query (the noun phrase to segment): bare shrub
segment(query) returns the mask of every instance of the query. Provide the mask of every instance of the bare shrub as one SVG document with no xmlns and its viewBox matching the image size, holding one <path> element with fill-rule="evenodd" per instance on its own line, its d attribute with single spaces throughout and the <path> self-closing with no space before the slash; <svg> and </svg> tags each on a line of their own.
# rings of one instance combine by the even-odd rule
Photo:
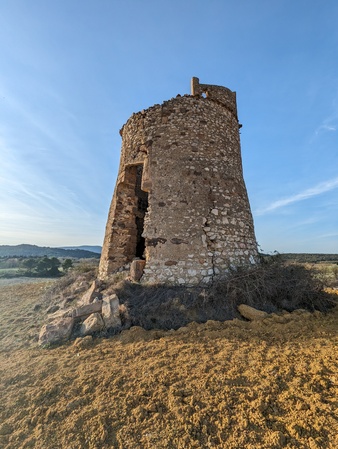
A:
<svg viewBox="0 0 338 449">
<path fill-rule="evenodd" d="M 324 286 L 320 279 L 315 276 L 314 271 L 298 264 L 285 264 L 278 258 L 273 257 L 268 263 L 265 263 L 248 268 L 239 268 L 230 272 L 229 276 L 225 280 L 215 283 L 207 294 L 212 297 L 214 301 L 218 302 L 225 297 L 236 307 L 241 303 L 256 307 L 267 312 L 276 312 L 283 309 L 289 311 L 301 308 L 312 310 L 326 311 L 330 306 L 329 297 L 323 290 Z"/>
<path fill-rule="evenodd" d="M 290 311 L 301 308 L 312 311 L 317 310 L 324 312 L 335 305 L 328 294 L 323 291 L 323 283 L 315 277 L 313 272 L 301 265 L 283 263 L 280 258 L 274 256 L 255 266 L 249 267 L 242 267 L 235 270 L 229 270 L 225 279 L 214 282 L 210 287 L 200 288 L 175 287 L 166 285 L 153 285 L 149 286 L 125 281 L 119 284 L 115 289 L 122 303 L 128 312 L 128 317 L 133 325 L 138 325 L 148 329 L 157 328 L 168 329 L 181 327 L 192 321 L 203 322 L 210 320 L 217 320 L 221 321 L 239 317 L 237 306 L 241 304 L 246 304 L 270 313 L 285 310 Z"/>
</svg>

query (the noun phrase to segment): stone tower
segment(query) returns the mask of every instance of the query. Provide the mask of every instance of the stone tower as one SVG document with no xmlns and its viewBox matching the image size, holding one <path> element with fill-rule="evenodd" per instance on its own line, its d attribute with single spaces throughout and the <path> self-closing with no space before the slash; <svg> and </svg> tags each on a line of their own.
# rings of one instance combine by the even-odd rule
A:
<svg viewBox="0 0 338 449">
<path fill-rule="evenodd" d="M 145 263 L 142 281 L 171 283 L 180 285 L 193 285 L 212 282 L 213 278 L 222 276 L 230 266 L 248 265 L 257 262 L 257 248 L 251 211 L 243 177 L 239 133 L 240 126 L 237 116 L 236 93 L 222 86 L 199 84 L 198 78 L 191 78 L 191 95 L 179 96 L 132 115 L 121 130 L 122 144 L 119 172 L 109 214 L 98 276 L 102 279 L 109 274 L 129 266 L 134 259 L 143 259 Z"/>
</svg>

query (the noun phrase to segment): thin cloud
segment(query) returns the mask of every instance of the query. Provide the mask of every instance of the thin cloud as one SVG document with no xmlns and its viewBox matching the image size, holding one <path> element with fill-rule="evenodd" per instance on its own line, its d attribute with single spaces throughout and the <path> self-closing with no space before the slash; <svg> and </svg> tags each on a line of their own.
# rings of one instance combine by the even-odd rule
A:
<svg viewBox="0 0 338 449">
<path fill-rule="evenodd" d="M 327 238 L 338 237 L 338 233 L 326 233 L 328 234 L 323 234 L 318 236 L 318 238 L 325 239 Z"/>
<path fill-rule="evenodd" d="M 317 196 L 321 194 L 332 190 L 338 187 L 338 177 L 333 179 L 320 183 L 313 187 L 305 190 L 299 193 L 283 199 L 275 201 L 265 208 L 260 210 L 256 211 L 256 215 L 264 215 L 268 213 L 297 202 L 305 200 L 312 197 Z"/>
<path fill-rule="evenodd" d="M 321 131 L 322 132 L 328 131 L 328 132 L 332 131 L 336 131 L 337 129 L 337 125 L 329 124 L 322 124 L 316 129 L 315 134 L 317 137 Z"/>
<path fill-rule="evenodd" d="M 328 116 L 324 119 L 323 119 L 321 124 L 315 129 L 313 138 L 310 140 L 312 141 L 321 134 L 324 133 L 329 132 L 333 132 L 337 131 L 338 127 L 338 102 L 337 98 L 335 99 L 334 99 L 332 107 L 333 107 L 333 112 Z"/>
</svg>

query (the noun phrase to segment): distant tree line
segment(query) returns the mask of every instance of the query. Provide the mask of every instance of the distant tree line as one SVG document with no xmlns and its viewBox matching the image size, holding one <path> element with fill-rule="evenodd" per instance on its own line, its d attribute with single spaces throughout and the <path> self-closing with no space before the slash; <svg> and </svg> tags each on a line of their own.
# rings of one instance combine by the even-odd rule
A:
<svg viewBox="0 0 338 449">
<path fill-rule="evenodd" d="M 282 253 L 280 255 L 283 260 L 288 260 L 301 263 L 316 263 L 325 262 L 338 263 L 338 254 L 326 254 L 306 253 Z"/>
<path fill-rule="evenodd" d="M 20 245 L 0 245 L 0 257 L 41 257 L 48 256 L 46 257 L 69 258 L 100 258 L 100 254 L 98 253 L 80 249 L 69 249 L 46 247 L 40 247 L 36 245 L 22 244 Z"/>
<path fill-rule="evenodd" d="M 56 277 L 61 276 L 73 267 L 73 263 L 71 259 L 65 259 L 62 263 L 58 258 L 54 257 L 50 258 L 46 256 L 41 258 L 28 258 L 22 261 L 22 265 L 26 270 L 23 274 L 27 276 L 46 277 Z M 59 270 L 62 268 L 62 271 Z"/>
</svg>

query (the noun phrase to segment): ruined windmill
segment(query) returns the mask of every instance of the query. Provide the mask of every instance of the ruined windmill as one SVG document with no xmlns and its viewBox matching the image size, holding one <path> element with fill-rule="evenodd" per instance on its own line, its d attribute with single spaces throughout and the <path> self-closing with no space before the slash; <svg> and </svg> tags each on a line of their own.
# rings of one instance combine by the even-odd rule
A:
<svg viewBox="0 0 338 449">
<path fill-rule="evenodd" d="M 256 262 L 258 254 L 251 211 L 243 176 L 239 132 L 240 125 L 237 116 L 236 93 L 222 86 L 199 84 L 199 78 L 191 78 L 191 94 L 177 97 L 132 115 L 121 130 L 122 144 L 119 172 L 109 213 L 99 271 L 100 280 L 108 275 L 133 265 L 142 266 L 142 281 L 167 283 L 190 286 L 201 283 L 206 284 L 223 275 L 230 266 L 248 265 Z"/>
</svg>

